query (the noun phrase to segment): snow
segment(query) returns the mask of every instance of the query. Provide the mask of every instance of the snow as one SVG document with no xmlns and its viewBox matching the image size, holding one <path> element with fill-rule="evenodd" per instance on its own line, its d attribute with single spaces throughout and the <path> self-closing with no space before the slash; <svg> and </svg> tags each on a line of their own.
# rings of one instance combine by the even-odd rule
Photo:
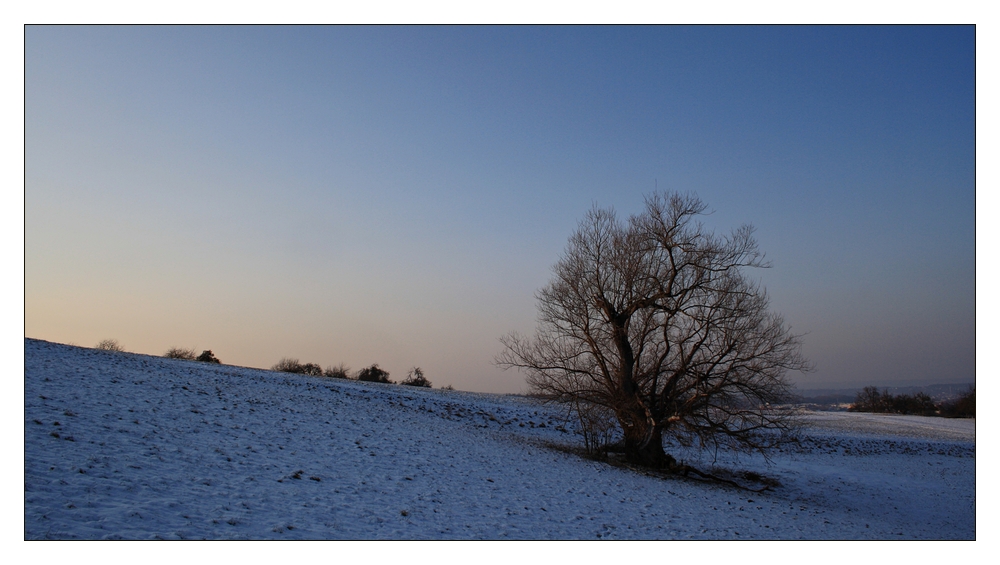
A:
<svg viewBox="0 0 1000 565">
<path fill-rule="evenodd" d="M 558 409 L 521 396 L 480 394 L 346 381 L 82 348 L 26 339 L 24 387 L 24 539 L 713 539 L 976 539 L 975 421 L 843 413 L 806 413 L 799 439 L 774 453 L 771 460 L 670 446 L 670 452 L 705 468 L 754 471 L 781 483 L 772 490 L 758 493 L 680 478 L 661 478 L 582 458 L 552 445 L 576 445 L 578 440 Z"/>
</svg>

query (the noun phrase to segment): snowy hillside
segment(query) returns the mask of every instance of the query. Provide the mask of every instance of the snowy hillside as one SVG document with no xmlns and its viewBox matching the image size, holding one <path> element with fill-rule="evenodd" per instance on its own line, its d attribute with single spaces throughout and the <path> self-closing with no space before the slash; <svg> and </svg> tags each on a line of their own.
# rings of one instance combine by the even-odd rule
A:
<svg viewBox="0 0 1000 565">
<path fill-rule="evenodd" d="M 73 347 L 25 339 L 24 414 L 24 538 L 31 539 L 972 539 L 976 538 L 975 421 L 835 413 L 808 415 L 799 443 L 775 454 L 770 464 L 758 457 L 686 452 L 682 457 L 702 465 L 752 470 L 781 482 L 773 491 L 755 493 L 682 479 L 663 479 L 591 461 L 545 446 L 551 442 L 570 444 L 578 439 L 560 424 L 560 413 L 524 398 L 343 381 Z"/>
</svg>

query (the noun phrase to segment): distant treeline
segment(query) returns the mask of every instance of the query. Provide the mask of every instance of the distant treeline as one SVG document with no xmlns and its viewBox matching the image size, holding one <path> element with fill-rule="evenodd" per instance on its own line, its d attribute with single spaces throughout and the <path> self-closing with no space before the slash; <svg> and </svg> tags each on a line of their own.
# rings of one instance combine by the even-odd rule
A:
<svg viewBox="0 0 1000 565">
<path fill-rule="evenodd" d="M 193 349 L 173 347 L 162 355 L 167 358 L 190 360 L 210 363 L 221 364 L 220 360 L 215 356 L 211 350 L 204 350 L 200 355 Z M 122 345 L 115 339 L 105 339 L 95 345 L 95 349 L 114 352 L 125 353 L 126 351 Z"/>
<path fill-rule="evenodd" d="M 211 350 L 205 350 L 200 354 L 196 354 L 194 349 L 188 349 L 173 347 L 168 350 L 164 355 L 164 357 L 177 359 L 192 360 L 211 363 L 220 364 L 221 362 L 212 352 Z"/>
<path fill-rule="evenodd" d="M 342 379 L 349 379 L 367 382 L 376 382 L 390 384 L 397 384 L 389 378 L 389 373 L 375 364 L 360 370 L 352 375 L 349 368 L 342 363 L 336 366 L 330 366 L 325 369 L 314 363 L 300 363 L 298 359 L 290 358 L 283 358 L 272 367 L 274 371 Z M 423 370 L 419 367 L 413 367 L 409 371 L 405 379 L 398 384 L 403 385 L 431 388 L 432 384 L 424 375 Z M 445 388 L 450 390 L 450 386 Z"/>
<path fill-rule="evenodd" d="M 869 386 L 858 392 L 854 402 L 847 410 L 857 412 L 885 413 L 951 417 L 975 417 L 975 388 L 971 387 L 957 399 L 936 404 L 928 395 L 922 392 L 918 392 L 912 395 L 905 394 L 893 395 L 886 390 L 879 391 L 877 387 Z"/>
<path fill-rule="evenodd" d="M 391 384 L 397 384 L 389 378 L 389 372 L 382 369 L 376 364 L 362 369 L 353 374 L 347 366 L 342 363 L 336 366 L 329 366 L 325 369 L 315 363 L 300 363 L 298 359 L 292 358 L 283 358 L 270 370 L 297 374 Z M 172 347 L 164 353 L 163 357 L 169 358 L 221 364 L 220 360 L 215 356 L 211 350 L 205 350 L 200 354 L 196 354 L 196 349 Z M 398 384 L 410 386 L 432 388 L 432 383 L 425 376 L 423 370 L 419 367 L 412 367 L 407 374 L 406 378 Z M 116 339 L 106 339 L 99 342 L 94 348 L 114 352 L 126 352 Z M 453 390 L 453 386 L 449 385 L 442 388 L 446 390 Z"/>
</svg>

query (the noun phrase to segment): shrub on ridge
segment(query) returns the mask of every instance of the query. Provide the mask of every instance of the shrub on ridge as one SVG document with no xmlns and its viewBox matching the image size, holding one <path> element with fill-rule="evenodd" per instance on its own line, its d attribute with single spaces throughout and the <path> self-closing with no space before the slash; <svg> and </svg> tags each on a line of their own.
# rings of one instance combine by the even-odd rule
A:
<svg viewBox="0 0 1000 565">
<path fill-rule="evenodd" d="M 347 379 L 349 378 L 350 370 L 347 366 L 342 363 L 337 366 L 331 366 L 327 367 L 323 374 L 325 376 L 330 378 Z"/>
<path fill-rule="evenodd" d="M 189 349 L 183 348 L 173 347 L 166 351 L 163 356 L 167 358 L 189 360 L 196 360 L 196 354 L 194 349 Z"/>
<path fill-rule="evenodd" d="M 389 373 L 383 369 L 379 368 L 377 364 L 373 364 L 372 366 L 362 369 L 357 376 L 357 380 L 368 382 L 377 382 L 391 384 L 395 384 L 390 380 L 388 379 Z"/>
<path fill-rule="evenodd" d="M 202 362 L 212 363 L 219 364 L 221 363 L 219 359 L 215 357 L 211 350 L 204 350 L 195 360 Z"/>
<path fill-rule="evenodd" d="M 324 372 L 319 365 L 312 363 L 301 364 L 297 358 L 282 358 L 278 363 L 271 367 L 272 370 L 277 371 L 298 374 L 302 374 L 314 376 L 321 376 Z"/>
<path fill-rule="evenodd" d="M 422 370 L 418 367 L 412 367 L 410 370 L 406 378 L 400 384 L 409 386 L 413 386 L 431 388 L 432 386 L 431 382 L 425 378 Z"/>
<path fill-rule="evenodd" d="M 114 339 L 104 339 L 99 342 L 95 347 L 96 349 L 108 351 L 119 352 L 125 352 L 124 348 L 120 345 L 118 341 Z"/>
</svg>

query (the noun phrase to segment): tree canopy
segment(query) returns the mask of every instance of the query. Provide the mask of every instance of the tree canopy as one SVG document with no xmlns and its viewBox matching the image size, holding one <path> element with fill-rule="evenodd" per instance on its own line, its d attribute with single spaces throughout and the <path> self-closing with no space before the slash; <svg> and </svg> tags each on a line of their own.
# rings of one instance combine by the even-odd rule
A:
<svg viewBox="0 0 1000 565">
<path fill-rule="evenodd" d="M 523 369 L 532 392 L 549 400 L 567 402 L 579 409 L 601 408 L 614 415 L 621 431 L 626 458 L 641 464 L 670 467 L 675 461 L 663 450 L 663 434 L 672 434 L 682 441 L 762 450 L 767 444 L 763 430 L 788 426 L 787 414 L 773 407 L 788 397 L 787 371 L 805 371 L 810 367 L 800 353 L 800 342 L 778 314 L 769 311 L 769 300 L 762 286 L 747 276 L 746 269 L 768 267 L 748 225 L 718 237 L 697 221 L 707 208 L 695 195 L 655 194 L 646 198 L 644 211 L 622 222 L 610 209 L 592 209 L 573 234 L 549 284 L 537 293 L 539 321 L 534 337 L 511 334 L 500 339 L 505 347 L 496 360 L 501 367 Z"/>
</svg>

